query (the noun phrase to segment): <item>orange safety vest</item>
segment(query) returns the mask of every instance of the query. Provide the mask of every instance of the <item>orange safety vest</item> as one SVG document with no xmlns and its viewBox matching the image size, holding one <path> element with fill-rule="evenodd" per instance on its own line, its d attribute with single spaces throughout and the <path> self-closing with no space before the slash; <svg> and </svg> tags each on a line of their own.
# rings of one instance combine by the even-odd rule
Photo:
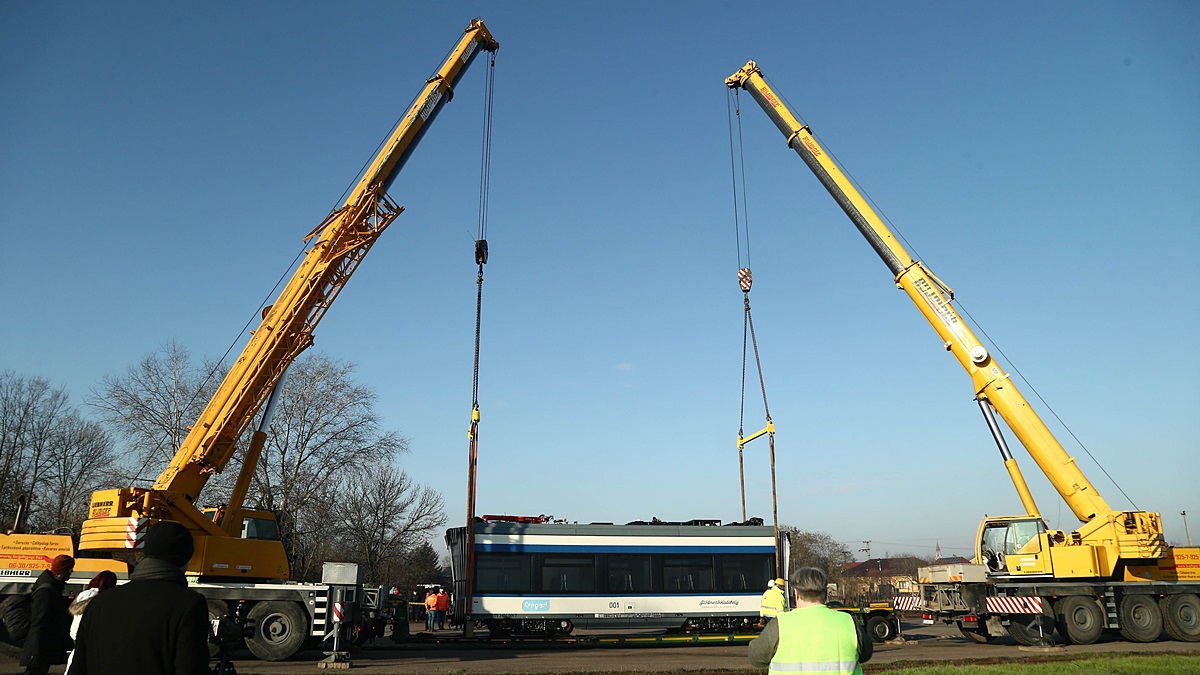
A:
<svg viewBox="0 0 1200 675">
<path fill-rule="evenodd" d="M 449 611 L 450 599 L 448 593 L 443 592 L 436 595 L 435 600 L 436 602 L 435 609 L 439 611 Z"/>
<path fill-rule="evenodd" d="M 427 609 L 435 609 L 438 603 L 436 594 L 432 593 L 427 595 L 424 603 Z"/>
</svg>

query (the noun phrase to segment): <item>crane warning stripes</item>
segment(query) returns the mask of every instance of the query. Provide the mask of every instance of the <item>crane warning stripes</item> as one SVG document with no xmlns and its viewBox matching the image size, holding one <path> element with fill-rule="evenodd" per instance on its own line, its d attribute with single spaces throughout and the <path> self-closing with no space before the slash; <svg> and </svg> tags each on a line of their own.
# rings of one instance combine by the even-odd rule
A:
<svg viewBox="0 0 1200 675">
<path fill-rule="evenodd" d="M 1034 596 L 1028 597 L 986 597 L 986 605 L 988 612 L 998 614 L 1041 614 L 1043 606 L 1042 598 Z"/>
<path fill-rule="evenodd" d="M 911 596 L 897 596 L 892 599 L 894 609 L 900 611 L 914 611 L 922 608 L 924 604 L 922 600 L 919 596 Z"/>
<path fill-rule="evenodd" d="M 148 528 L 149 519 L 138 517 L 130 517 L 127 522 L 125 548 L 142 548 L 144 537 Z"/>
</svg>

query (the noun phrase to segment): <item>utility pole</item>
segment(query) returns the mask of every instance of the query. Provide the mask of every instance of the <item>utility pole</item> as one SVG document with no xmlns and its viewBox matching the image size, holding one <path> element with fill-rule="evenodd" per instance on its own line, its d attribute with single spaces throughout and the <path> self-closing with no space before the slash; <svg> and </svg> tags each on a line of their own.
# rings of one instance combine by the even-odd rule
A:
<svg viewBox="0 0 1200 675">
<path fill-rule="evenodd" d="M 865 552 L 867 560 L 871 559 L 870 546 L 871 541 L 869 540 L 862 541 L 866 547 L 858 550 L 861 552 Z"/>
<path fill-rule="evenodd" d="M 1186 517 L 1186 511 L 1181 511 L 1181 515 L 1183 518 L 1188 545 L 1189 547 L 1192 546 L 1192 542 L 1188 525 Z"/>
</svg>

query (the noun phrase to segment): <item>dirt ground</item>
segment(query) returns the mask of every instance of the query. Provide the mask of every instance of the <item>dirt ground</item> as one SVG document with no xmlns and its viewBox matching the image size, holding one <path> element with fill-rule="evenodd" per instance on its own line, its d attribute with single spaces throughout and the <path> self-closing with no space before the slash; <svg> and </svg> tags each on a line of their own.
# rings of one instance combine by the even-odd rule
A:
<svg viewBox="0 0 1200 675">
<path fill-rule="evenodd" d="M 414 640 L 399 646 L 384 638 L 351 653 L 350 672 L 359 673 L 433 675 L 457 673 L 480 674 L 612 672 L 665 673 L 687 671 L 747 671 L 752 669 L 746 658 L 746 644 L 695 644 L 660 646 L 584 646 L 530 642 L 497 645 L 460 641 L 461 633 L 448 631 L 435 634 L 421 634 L 422 625 L 412 624 Z M 956 628 L 905 623 L 899 640 L 875 646 L 875 656 L 864 668 L 869 674 L 900 663 L 1026 660 L 1108 652 L 1145 653 L 1178 653 L 1200 657 L 1200 644 L 1165 641 L 1138 645 L 1107 637 L 1094 645 L 1057 647 L 1044 650 L 1024 649 L 1006 637 L 991 644 L 975 644 L 959 635 Z M 248 651 L 235 652 L 233 664 L 238 674 L 307 674 L 338 672 L 317 666 L 325 654 L 317 651 L 303 652 L 287 662 L 265 662 L 254 660 Z M 0 675 L 23 672 L 10 652 L 0 656 Z M 62 673 L 62 666 L 51 669 L 50 673 Z"/>
</svg>

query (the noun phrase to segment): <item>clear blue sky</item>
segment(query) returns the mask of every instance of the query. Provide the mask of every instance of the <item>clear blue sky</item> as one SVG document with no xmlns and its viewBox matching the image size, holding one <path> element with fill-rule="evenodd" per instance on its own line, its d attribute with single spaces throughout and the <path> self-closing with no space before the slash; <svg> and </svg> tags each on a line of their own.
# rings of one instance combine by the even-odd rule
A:
<svg viewBox="0 0 1200 675">
<path fill-rule="evenodd" d="M 0 368 L 51 378 L 81 402 L 90 388 L 173 339 L 201 358 L 221 355 L 299 250 L 301 237 L 325 216 L 470 20 L 481 15 L 499 41 L 481 381 L 480 513 L 549 514 L 581 522 L 740 517 L 737 453 L 742 304 L 737 282 L 725 78 L 752 57 L 873 200 L 1140 508 L 1163 512 L 1170 540 L 1184 541 L 1181 510 L 1193 511 L 1193 539 L 1200 539 L 1200 396 L 1197 392 L 1200 264 L 1200 5 L 1191 2 L 829 3 L 605 2 L 5 3 L 0 8 L 0 226 L 4 234 Z M 970 382 L 856 231 L 749 97 L 743 95 L 755 319 L 776 433 L 781 523 L 829 533 L 855 551 L 870 539 L 872 553 L 968 553 L 979 517 L 1021 510 L 973 399 Z M 385 423 L 412 440 L 407 472 L 444 493 L 451 525 L 464 522 L 475 290 L 474 260 L 484 70 L 476 62 L 390 192 L 407 209 L 371 253 L 317 331 L 317 349 L 357 364 L 359 379 L 377 390 Z M 765 438 L 747 449 L 749 513 L 771 519 Z M 1070 530 L 1072 520 L 1024 452 L 1018 452 L 1047 518 Z M 1063 441 L 1114 508 L 1130 503 L 1064 432 Z M 762 426 L 761 400 L 749 399 L 747 431 Z"/>
</svg>

